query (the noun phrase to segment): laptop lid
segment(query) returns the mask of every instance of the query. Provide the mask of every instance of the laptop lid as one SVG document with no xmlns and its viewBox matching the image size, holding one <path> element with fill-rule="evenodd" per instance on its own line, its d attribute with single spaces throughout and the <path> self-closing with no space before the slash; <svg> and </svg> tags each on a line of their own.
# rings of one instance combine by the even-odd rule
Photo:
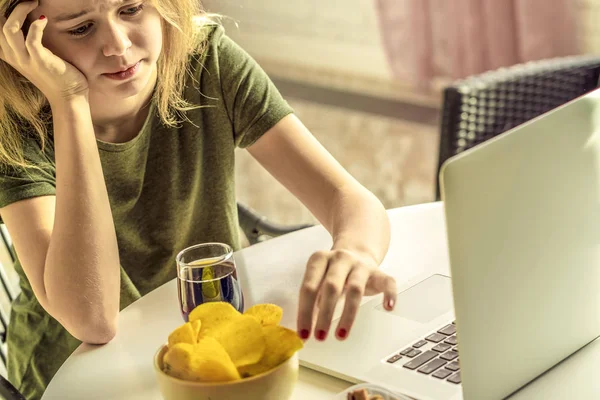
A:
<svg viewBox="0 0 600 400">
<path fill-rule="evenodd" d="M 441 171 L 440 180 L 445 211 L 462 376 L 464 399 L 497 399 L 506 397 L 600 335 L 600 92 L 594 91 L 447 161 Z"/>
</svg>

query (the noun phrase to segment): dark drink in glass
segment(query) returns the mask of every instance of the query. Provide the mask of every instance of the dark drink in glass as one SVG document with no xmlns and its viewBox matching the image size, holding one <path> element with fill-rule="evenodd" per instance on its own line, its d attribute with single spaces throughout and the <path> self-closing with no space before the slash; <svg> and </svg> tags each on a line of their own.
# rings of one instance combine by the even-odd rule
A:
<svg viewBox="0 0 600 400">
<path fill-rule="evenodd" d="M 177 287 L 180 309 L 184 320 L 188 321 L 189 313 L 197 306 L 205 302 L 217 301 L 228 302 L 238 311 L 243 312 L 243 296 L 237 278 L 235 263 L 232 250 L 230 246 L 218 243 L 208 243 L 200 245 L 193 246 L 180 252 L 177 258 L 177 266 L 178 270 Z"/>
</svg>

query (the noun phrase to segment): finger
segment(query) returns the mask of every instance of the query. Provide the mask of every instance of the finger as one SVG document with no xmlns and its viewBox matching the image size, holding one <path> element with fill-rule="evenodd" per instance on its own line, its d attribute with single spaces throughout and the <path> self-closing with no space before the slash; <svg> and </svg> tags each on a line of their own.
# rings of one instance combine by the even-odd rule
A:
<svg viewBox="0 0 600 400">
<path fill-rule="evenodd" d="M 365 288 L 370 277 L 371 271 L 363 267 L 355 266 L 350 273 L 345 285 L 346 297 L 343 312 L 337 327 L 336 333 L 336 337 L 341 340 L 345 339 L 348 335 L 352 327 L 362 299 L 365 292 Z"/>
<path fill-rule="evenodd" d="M 36 6 L 39 6 L 39 0 L 9 0 L 9 5 L 5 12 L 2 14 L 0 14 L 0 17 L 7 19 L 14 14 L 18 7 L 23 7 L 23 4 L 28 5 L 28 3 L 36 3 Z"/>
<path fill-rule="evenodd" d="M 31 24 L 26 40 L 26 47 L 29 54 L 36 59 L 40 61 L 44 48 L 42 42 L 45 27 L 47 26 L 47 20 L 44 16 Z"/>
<path fill-rule="evenodd" d="M 383 292 L 384 296 L 383 303 L 385 309 L 389 311 L 393 310 L 395 304 L 397 299 L 397 287 L 395 279 L 389 275 L 386 274 L 380 270 L 376 270 L 370 277 L 367 283 L 367 289 L 366 291 L 367 295 L 381 293 Z"/>
<path fill-rule="evenodd" d="M 9 0 L 9 4 L 3 16 L 6 18 L 11 15 L 14 10 L 18 4 L 19 5 L 22 1 L 23 0 Z"/>
<path fill-rule="evenodd" d="M 26 1 L 28 2 L 23 2 L 17 5 L 7 20 L 3 27 L 3 33 L 8 44 L 14 55 L 17 62 L 22 63 L 28 58 L 28 54 L 26 50 L 25 42 L 22 30 L 21 30 L 29 13 L 39 6 L 37 1 Z M 5 49 L 5 53 L 9 50 Z"/>
<path fill-rule="evenodd" d="M 320 284 L 326 271 L 328 263 L 328 258 L 325 252 L 317 252 L 311 256 L 307 264 L 299 296 L 299 306 L 297 320 L 297 328 L 299 336 L 303 339 L 309 338 L 313 323 L 313 316 L 317 294 L 319 290 Z"/>
<path fill-rule="evenodd" d="M 322 296 L 322 292 L 320 291 L 318 291 L 315 303 L 315 306 L 317 310 L 321 307 Z"/>
<path fill-rule="evenodd" d="M 318 340 L 325 340 L 328 334 L 331 324 L 334 312 L 343 290 L 350 271 L 352 267 L 351 259 L 343 253 L 337 253 L 330 261 L 327 273 L 321 284 L 320 291 L 322 296 L 317 321 L 315 328 L 315 335 Z"/>
</svg>

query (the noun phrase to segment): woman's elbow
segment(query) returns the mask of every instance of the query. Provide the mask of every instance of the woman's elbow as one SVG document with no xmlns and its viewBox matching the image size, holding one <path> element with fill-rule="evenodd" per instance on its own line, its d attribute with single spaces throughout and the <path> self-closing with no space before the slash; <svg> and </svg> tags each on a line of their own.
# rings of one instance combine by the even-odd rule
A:
<svg viewBox="0 0 600 400">
<path fill-rule="evenodd" d="M 101 345 L 109 342 L 116 336 L 118 315 L 113 318 L 94 318 L 80 319 L 76 321 L 73 320 L 62 324 L 72 336 L 84 343 Z"/>
<path fill-rule="evenodd" d="M 79 327 L 73 333 L 72 331 L 73 336 L 79 340 L 84 343 L 100 345 L 108 343 L 115 337 L 117 332 L 117 328 L 116 324 L 99 324 L 97 323 Z"/>
<path fill-rule="evenodd" d="M 119 313 L 118 307 L 99 307 L 96 305 L 82 306 L 74 308 L 67 305 L 70 303 L 62 302 L 43 301 L 42 305 L 50 315 L 51 315 L 75 338 L 84 343 L 91 344 L 105 344 L 109 342 L 116 336 Z"/>
</svg>

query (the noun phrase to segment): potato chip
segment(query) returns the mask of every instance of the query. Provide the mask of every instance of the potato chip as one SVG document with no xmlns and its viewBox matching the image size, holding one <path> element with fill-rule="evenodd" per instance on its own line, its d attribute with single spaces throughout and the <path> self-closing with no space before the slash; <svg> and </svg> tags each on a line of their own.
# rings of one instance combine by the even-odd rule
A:
<svg viewBox="0 0 600 400">
<path fill-rule="evenodd" d="M 283 310 L 278 306 L 274 304 L 258 304 L 251 307 L 243 313 L 245 315 L 249 315 L 253 316 L 259 320 L 262 326 L 274 325 L 278 325 L 282 318 Z"/>
<path fill-rule="evenodd" d="M 240 367 L 238 367 L 238 371 L 242 379 L 252 377 L 267 372 L 273 368 L 266 363 L 262 360 L 258 362 L 258 363 Z"/>
<path fill-rule="evenodd" d="M 173 346 L 179 343 L 187 343 L 192 345 L 197 343 L 198 333 L 193 324 L 188 322 L 182 325 L 177 328 L 169 335 L 168 339 L 168 343 L 169 347 Z"/>
<path fill-rule="evenodd" d="M 276 325 L 271 325 L 262 327 L 265 339 L 265 351 L 263 356 L 258 363 L 250 365 L 238 367 L 239 372 L 242 377 L 254 376 L 268 371 L 276 367 L 289 359 L 296 352 L 303 347 L 303 343 L 295 331 Z"/>
<path fill-rule="evenodd" d="M 187 343 L 178 343 L 172 346 L 169 346 L 167 351 L 163 357 L 163 371 L 169 375 L 180 379 L 189 380 L 197 380 L 193 374 L 191 365 L 194 354 L 194 345 Z"/>
<path fill-rule="evenodd" d="M 241 376 L 244 378 L 261 374 L 270 370 L 285 362 L 299 350 L 304 346 L 297 333 L 289 329 L 276 325 L 263 326 L 263 332 L 265 336 L 265 353 L 258 363 L 241 367 L 237 367 Z"/>
<path fill-rule="evenodd" d="M 242 315 L 228 323 L 221 325 L 216 329 L 210 330 L 206 335 L 214 338 L 220 343 L 231 358 L 236 367 L 248 365 L 257 363 L 263 356 L 265 351 L 265 339 L 262 327 L 255 317 Z"/>
<path fill-rule="evenodd" d="M 200 320 L 201 322 L 200 336 L 203 336 L 213 329 L 234 319 L 239 318 L 242 314 L 237 311 L 232 305 L 226 302 L 207 302 L 198 306 L 190 313 L 188 318 L 190 322 Z"/>
<path fill-rule="evenodd" d="M 202 325 L 201 320 L 200 321 L 199 319 L 192 322 L 191 323 L 193 330 L 194 331 L 196 340 L 195 343 L 199 340 L 201 328 Z"/>
<path fill-rule="evenodd" d="M 163 358 L 163 364 L 165 373 L 176 378 L 190 381 L 205 382 L 226 382 L 240 379 L 240 376 L 230 357 L 220 344 L 213 338 L 207 337 L 200 340 L 196 345 L 192 345 L 185 343 L 179 343 L 168 349 Z"/>
</svg>

